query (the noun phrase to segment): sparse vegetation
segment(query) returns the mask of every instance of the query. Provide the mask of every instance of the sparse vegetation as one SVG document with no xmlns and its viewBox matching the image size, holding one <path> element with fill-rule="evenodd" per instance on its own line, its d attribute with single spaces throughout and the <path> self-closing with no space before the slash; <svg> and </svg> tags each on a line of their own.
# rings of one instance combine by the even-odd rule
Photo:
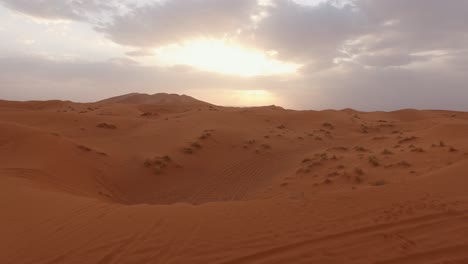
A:
<svg viewBox="0 0 468 264">
<path fill-rule="evenodd" d="M 95 127 L 106 129 L 116 129 L 117 127 L 115 125 L 106 123 L 101 123 L 99 124 Z"/>
<path fill-rule="evenodd" d="M 384 149 L 382 152 L 383 155 L 391 155 L 394 153 L 389 150 L 388 149 Z"/>
<path fill-rule="evenodd" d="M 450 152 L 456 152 L 459 150 L 455 149 L 457 148 L 451 147 L 449 149 Z"/>
<path fill-rule="evenodd" d="M 328 122 L 324 123 L 323 122 L 322 126 L 328 129 L 334 129 L 334 126 L 330 123 L 326 123 Z"/>
<path fill-rule="evenodd" d="M 384 180 L 378 180 L 374 182 L 371 184 L 374 186 L 382 186 L 387 184 L 388 183 Z"/>
<path fill-rule="evenodd" d="M 190 144 L 192 145 L 191 146 L 194 148 L 200 149 L 202 147 L 198 142 L 194 142 Z"/>
<path fill-rule="evenodd" d="M 380 165 L 380 163 L 377 157 L 373 155 L 371 155 L 368 160 L 370 164 L 371 164 L 375 167 L 381 166 Z"/>
<path fill-rule="evenodd" d="M 212 136 L 211 133 L 205 132 L 198 138 L 202 140 L 203 140 L 207 139 Z"/>
<path fill-rule="evenodd" d="M 360 146 L 356 146 L 355 148 L 354 146 L 354 150 L 361 152 L 364 152 L 369 151 L 364 147 Z"/>
<path fill-rule="evenodd" d="M 271 146 L 268 144 L 261 144 L 261 147 L 265 149 L 271 149 Z"/>
<path fill-rule="evenodd" d="M 403 167 L 411 167 L 411 164 L 406 161 L 401 161 L 396 165 Z"/>
<path fill-rule="evenodd" d="M 413 136 L 409 137 L 407 137 L 400 140 L 399 141 L 400 144 L 416 140 L 417 139 L 418 139 L 417 137 Z"/>
<path fill-rule="evenodd" d="M 364 171 L 360 168 L 355 168 L 355 170 L 354 170 L 356 174 L 360 176 L 364 175 Z"/>
<path fill-rule="evenodd" d="M 422 153 L 426 151 L 422 148 L 418 147 L 415 148 L 410 151 L 413 152 Z"/>
<path fill-rule="evenodd" d="M 384 140 L 388 138 L 384 136 L 380 136 L 378 137 L 374 137 L 373 140 Z"/>
<path fill-rule="evenodd" d="M 183 152 L 186 154 L 193 154 L 194 152 L 192 148 L 188 147 L 187 147 L 183 149 Z"/>
</svg>

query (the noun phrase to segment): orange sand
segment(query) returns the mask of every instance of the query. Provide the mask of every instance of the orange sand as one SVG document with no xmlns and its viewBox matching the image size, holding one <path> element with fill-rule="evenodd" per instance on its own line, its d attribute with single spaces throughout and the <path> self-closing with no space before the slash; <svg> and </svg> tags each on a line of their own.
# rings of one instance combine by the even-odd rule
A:
<svg viewBox="0 0 468 264">
<path fill-rule="evenodd" d="M 0 218 L 0 263 L 172 263 L 424 263 L 468 263 L 468 113 L 457 112 L 408 110 L 365 113 L 347 109 L 339 111 L 292 111 L 273 106 L 252 108 L 230 108 L 214 106 L 186 96 L 132 94 L 88 104 L 59 101 L 23 102 L 0 101 L 0 207 L 3 212 Z"/>
</svg>

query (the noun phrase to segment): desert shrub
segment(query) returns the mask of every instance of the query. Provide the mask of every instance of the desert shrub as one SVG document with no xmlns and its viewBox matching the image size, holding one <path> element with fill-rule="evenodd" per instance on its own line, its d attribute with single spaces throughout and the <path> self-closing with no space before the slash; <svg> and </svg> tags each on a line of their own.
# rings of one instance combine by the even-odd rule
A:
<svg viewBox="0 0 468 264">
<path fill-rule="evenodd" d="M 418 138 L 414 136 L 410 136 L 412 137 L 407 137 L 400 140 L 399 143 L 401 143 L 399 144 L 404 143 L 416 140 Z"/>
<path fill-rule="evenodd" d="M 394 153 L 389 150 L 388 149 L 384 149 L 382 152 L 383 155 L 391 155 Z"/>
<path fill-rule="evenodd" d="M 201 145 L 199 143 L 195 142 L 191 144 L 192 147 L 197 148 L 201 148 Z"/>
<path fill-rule="evenodd" d="M 380 163 L 377 157 L 373 155 L 368 157 L 370 158 L 368 159 L 370 164 L 371 164 L 375 167 L 381 166 L 380 165 Z"/>
<path fill-rule="evenodd" d="M 419 147 L 417 147 L 413 149 L 412 148 L 411 152 L 416 152 L 421 153 L 425 152 L 425 150 Z"/>
<path fill-rule="evenodd" d="M 365 152 L 368 150 L 364 147 L 360 146 L 356 146 L 355 148 L 354 146 L 354 150 L 361 152 Z"/>
<path fill-rule="evenodd" d="M 193 149 L 188 147 L 189 148 L 184 148 L 183 151 L 185 154 L 193 154 L 194 150 L 193 152 Z"/>
<path fill-rule="evenodd" d="M 388 183 L 384 180 L 378 180 L 376 181 L 371 185 L 378 186 L 382 186 Z"/>
<path fill-rule="evenodd" d="M 361 176 L 364 175 L 364 171 L 360 168 L 355 168 L 355 172 L 356 174 Z"/>
<path fill-rule="evenodd" d="M 323 123 L 322 126 L 329 129 L 334 129 L 334 127 L 331 123 L 325 122 L 327 123 Z"/>
<path fill-rule="evenodd" d="M 103 123 L 101 123 L 96 126 L 96 127 L 100 128 L 109 129 L 116 129 L 117 127 L 115 125 L 111 124 Z"/>
<path fill-rule="evenodd" d="M 406 161 L 401 161 L 396 165 L 403 167 L 411 167 L 411 164 Z"/>
</svg>

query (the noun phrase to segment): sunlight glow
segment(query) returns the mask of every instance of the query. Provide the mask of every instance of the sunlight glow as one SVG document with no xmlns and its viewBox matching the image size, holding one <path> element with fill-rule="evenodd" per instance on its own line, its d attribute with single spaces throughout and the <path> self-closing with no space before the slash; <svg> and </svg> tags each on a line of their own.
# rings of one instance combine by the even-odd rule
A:
<svg viewBox="0 0 468 264">
<path fill-rule="evenodd" d="M 260 106 L 269 105 L 273 104 L 274 100 L 274 96 L 269 92 L 264 90 L 240 90 L 242 91 L 238 91 L 234 92 L 236 93 L 235 97 L 238 97 L 238 101 L 243 103 L 241 105 Z"/>
<path fill-rule="evenodd" d="M 165 66 L 180 65 L 188 65 L 205 71 L 216 72 L 226 74 L 244 76 L 274 75 L 281 74 L 294 74 L 300 65 L 280 61 L 274 58 L 275 52 L 264 52 L 247 49 L 224 40 L 206 39 L 194 39 L 196 40 L 187 41 L 180 44 L 174 44 L 158 48 L 154 50 L 157 60 Z"/>
</svg>

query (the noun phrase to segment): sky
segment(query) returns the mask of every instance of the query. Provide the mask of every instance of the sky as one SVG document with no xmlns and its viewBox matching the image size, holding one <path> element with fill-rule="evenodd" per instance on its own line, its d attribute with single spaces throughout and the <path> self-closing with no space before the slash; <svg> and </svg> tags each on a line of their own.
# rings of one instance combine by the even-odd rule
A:
<svg viewBox="0 0 468 264">
<path fill-rule="evenodd" d="M 160 92 L 186 94 L 218 105 L 237 106 L 278 105 L 293 109 L 337 109 L 350 108 L 367 111 L 383 110 L 388 111 L 406 108 L 427 109 L 468 110 L 468 1 L 462 0 L 186 0 L 0 0 L 0 99 L 15 100 L 42 100 L 55 99 L 90 102 L 118 95 L 135 92 L 152 94 Z"/>
</svg>

